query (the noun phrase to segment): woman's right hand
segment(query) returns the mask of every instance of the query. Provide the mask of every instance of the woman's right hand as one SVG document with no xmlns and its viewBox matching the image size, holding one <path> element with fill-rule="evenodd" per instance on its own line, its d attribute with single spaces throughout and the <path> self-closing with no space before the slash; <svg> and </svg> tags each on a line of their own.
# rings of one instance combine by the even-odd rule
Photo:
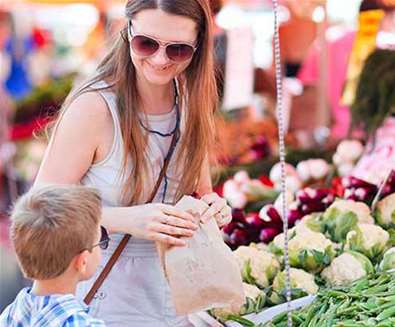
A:
<svg viewBox="0 0 395 327">
<path fill-rule="evenodd" d="M 197 222 L 192 215 L 171 205 L 159 203 L 152 203 L 142 205 L 134 206 L 133 218 L 131 220 L 132 224 L 130 234 L 136 237 L 164 243 L 169 245 L 184 246 L 187 244 L 181 237 L 191 237 L 198 228 Z"/>
</svg>

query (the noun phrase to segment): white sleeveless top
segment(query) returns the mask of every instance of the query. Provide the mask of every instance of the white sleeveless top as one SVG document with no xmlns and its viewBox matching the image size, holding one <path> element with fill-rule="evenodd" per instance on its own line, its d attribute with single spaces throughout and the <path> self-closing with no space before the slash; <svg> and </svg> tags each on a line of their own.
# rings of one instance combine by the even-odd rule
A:
<svg viewBox="0 0 395 327">
<path fill-rule="evenodd" d="M 170 289 L 159 262 L 159 258 L 154 241 L 132 237 L 90 305 L 90 314 L 104 320 L 109 327 L 187 327 L 191 326 L 186 316 L 177 316 L 172 302 Z M 97 90 L 105 101 L 113 119 L 114 132 L 112 146 L 107 156 L 102 161 L 92 165 L 82 179 L 81 183 L 98 189 L 101 194 L 104 206 L 122 206 L 122 192 L 124 179 L 121 175 L 124 157 L 123 142 L 115 94 L 109 90 Z M 164 137 L 149 132 L 147 153 L 148 161 L 149 177 L 145 182 L 144 201 L 148 199 L 157 179 L 172 140 L 172 136 Z M 146 128 L 166 134 L 172 132 L 175 126 L 177 113 L 174 108 L 171 112 L 161 115 L 149 115 L 142 122 Z M 102 261 L 94 276 L 90 280 L 79 283 L 77 290 L 77 297 L 83 299 L 119 243 L 124 234 L 112 234 L 108 249 L 102 251 L 103 256 Z M 164 202 L 173 204 L 177 187 L 180 181 L 180 175 L 175 166 L 175 158 L 179 148 L 178 144 L 167 169 L 167 190 Z M 164 178 L 153 202 L 162 202 L 165 185 Z M 181 115 L 180 129 L 182 134 L 185 124 Z M 106 83 L 99 83 L 94 87 L 105 87 Z"/>
<path fill-rule="evenodd" d="M 119 113 L 117 109 L 116 96 L 111 90 L 98 90 L 98 92 L 104 99 L 110 112 L 113 121 L 114 131 L 112 146 L 107 156 L 100 162 L 91 165 L 89 169 L 81 180 L 81 184 L 97 188 L 101 194 L 104 206 L 121 206 L 123 185 L 126 177 L 122 176 L 122 172 L 124 157 L 124 144 L 121 131 Z M 148 172 L 149 176 L 144 186 L 144 194 L 142 202 L 148 199 L 154 187 L 164 162 L 165 157 L 171 144 L 172 136 L 164 137 L 153 133 L 149 133 L 147 154 L 148 160 Z M 163 133 L 169 133 L 175 128 L 177 112 L 174 107 L 171 112 L 159 115 L 147 115 L 147 122 L 143 117 L 142 122 L 146 128 Z M 181 169 L 175 167 L 175 159 L 179 148 L 179 144 L 176 148 L 168 167 L 166 175 L 167 179 L 167 189 L 164 203 L 174 203 L 176 191 L 181 177 Z M 163 179 L 158 191 L 153 202 L 162 202 L 165 185 L 165 179 Z M 183 130 L 184 122 L 183 115 L 181 115 L 181 120 L 180 129 Z M 105 87 L 107 83 L 101 82 L 94 87 Z"/>
</svg>

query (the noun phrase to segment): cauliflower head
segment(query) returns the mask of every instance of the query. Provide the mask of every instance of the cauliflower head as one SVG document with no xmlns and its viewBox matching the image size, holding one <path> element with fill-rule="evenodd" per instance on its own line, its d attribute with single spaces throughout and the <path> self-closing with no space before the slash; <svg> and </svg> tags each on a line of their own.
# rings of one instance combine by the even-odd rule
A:
<svg viewBox="0 0 395 327">
<path fill-rule="evenodd" d="M 392 270 L 390 269 L 395 269 L 395 247 L 393 247 L 389 249 L 384 253 L 382 261 L 380 263 L 379 268 L 381 271 Z"/>
<path fill-rule="evenodd" d="M 373 224 L 374 220 L 371 215 L 369 207 L 364 203 L 351 200 L 337 200 L 324 212 L 323 219 L 323 225 L 325 230 L 329 235 L 332 241 L 336 242 L 340 242 L 344 241 L 349 231 L 355 228 L 358 223 Z"/>
<path fill-rule="evenodd" d="M 289 253 L 290 265 L 293 267 L 301 268 L 309 272 L 316 272 L 321 271 L 324 267 L 328 266 L 335 255 L 335 251 L 332 242 L 321 233 L 312 231 L 308 229 L 304 229 L 301 231 L 297 231 L 294 237 L 289 242 Z"/>
<path fill-rule="evenodd" d="M 277 256 L 282 256 L 284 253 L 284 248 L 285 234 L 283 233 L 279 233 L 273 240 L 269 245 L 269 250 Z M 294 227 L 288 230 L 288 236 L 289 240 L 293 238 L 296 234 L 296 227 Z M 299 228 L 303 230 L 303 227 Z"/>
<path fill-rule="evenodd" d="M 371 259 L 375 259 L 383 253 L 387 245 L 389 238 L 389 233 L 379 226 L 371 224 L 358 224 L 355 229 L 351 231 L 347 234 L 346 243 L 345 249 L 359 252 L 365 255 Z"/>
<path fill-rule="evenodd" d="M 272 253 L 250 246 L 241 246 L 233 252 L 240 267 L 243 278 L 247 283 L 254 284 L 260 287 L 264 288 L 269 286 L 274 277 L 280 269 L 280 265 L 278 261 Z"/>
<path fill-rule="evenodd" d="M 334 244 L 321 233 L 313 231 L 304 224 L 300 223 L 289 231 L 289 251 L 290 263 L 292 267 L 302 268 L 310 272 L 317 272 L 322 270 L 325 266 L 329 265 L 335 254 Z M 284 254 L 284 232 L 275 237 L 269 246 L 270 250 L 276 255 L 281 256 Z"/>
<path fill-rule="evenodd" d="M 303 290 L 306 294 L 316 294 L 318 290 L 318 287 L 314 279 L 314 275 L 311 274 L 301 269 L 292 268 L 290 269 L 291 289 L 299 289 Z M 285 292 L 286 284 L 286 272 L 282 271 L 276 276 L 273 282 L 273 290 L 280 294 Z"/>
<path fill-rule="evenodd" d="M 368 258 L 362 254 L 357 252 L 351 251 L 347 251 L 342 254 L 334 259 L 329 267 L 325 268 L 320 275 L 326 280 L 329 285 L 334 286 L 346 286 L 356 280 L 360 279 L 368 274 L 373 273 L 374 269 L 372 264 Z"/>
<path fill-rule="evenodd" d="M 305 216 L 298 222 L 297 222 L 295 227 L 297 232 L 298 232 L 304 229 L 308 229 L 315 232 L 324 232 L 322 220 L 322 214 L 320 213 L 313 213 Z"/>
<path fill-rule="evenodd" d="M 395 193 L 394 193 L 384 198 L 384 199 L 378 202 L 375 210 L 374 215 L 378 224 L 383 227 L 386 228 L 391 228 L 395 227 Z"/>
</svg>

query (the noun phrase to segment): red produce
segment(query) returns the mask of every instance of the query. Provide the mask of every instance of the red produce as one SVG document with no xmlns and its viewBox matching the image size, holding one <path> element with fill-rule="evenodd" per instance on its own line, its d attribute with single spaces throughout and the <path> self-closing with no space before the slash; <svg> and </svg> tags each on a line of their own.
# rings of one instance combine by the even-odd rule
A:
<svg viewBox="0 0 395 327">
<path fill-rule="evenodd" d="M 235 246 L 248 245 L 250 241 L 246 230 L 238 229 L 236 228 L 229 236 L 229 244 L 233 246 Z"/>
<path fill-rule="evenodd" d="M 289 226 L 293 226 L 294 225 L 296 221 L 301 220 L 299 219 L 303 218 L 304 214 L 298 210 L 290 210 L 288 214 L 288 220 Z"/>
<path fill-rule="evenodd" d="M 258 178 L 264 185 L 271 187 L 274 187 L 274 183 L 270 180 L 270 178 L 265 175 L 263 175 Z"/>
<path fill-rule="evenodd" d="M 269 204 L 270 205 L 265 205 L 261 210 L 259 214 L 260 218 L 265 222 L 266 222 L 266 225 L 270 224 L 271 225 L 282 225 L 283 223 L 280 213 L 277 210 L 273 205 Z"/>
<path fill-rule="evenodd" d="M 215 192 L 221 197 L 223 197 L 223 191 L 224 183 L 223 183 L 221 184 L 220 184 L 214 187 L 213 190 Z"/>
<path fill-rule="evenodd" d="M 234 221 L 230 222 L 230 223 L 223 227 L 222 231 L 227 234 L 230 235 L 236 228 L 243 229 L 244 227 L 244 225 L 242 223 L 238 222 L 232 222 Z"/>
<path fill-rule="evenodd" d="M 245 219 L 247 226 L 256 229 L 261 229 L 265 226 L 265 222 L 261 217 L 260 219 L 259 213 L 255 212 L 247 214 L 247 215 Z"/>
<path fill-rule="evenodd" d="M 245 215 L 243 210 L 238 208 L 233 208 L 232 211 L 232 221 L 238 222 L 245 223 Z"/>
<path fill-rule="evenodd" d="M 343 177 L 341 180 L 341 182 L 344 188 L 357 188 L 361 187 L 366 188 L 374 188 L 377 186 L 368 182 L 353 176 L 346 176 L 348 177 Z"/>
<path fill-rule="evenodd" d="M 299 210 L 303 216 L 314 212 L 324 212 L 327 206 L 323 203 L 320 201 L 317 202 L 313 202 L 306 204 L 302 204 L 299 208 Z"/>
<path fill-rule="evenodd" d="M 259 236 L 259 240 L 264 243 L 268 243 L 274 239 L 274 237 L 281 233 L 281 230 L 276 228 L 271 227 L 267 227 L 267 228 L 262 229 Z"/>
<path fill-rule="evenodd" d="M 332 189 L 334 193 L 337 197 L 343 197 L 345 189 L 343 185 L 342 186 L 342 181 L 341 177 L 334 177 L 332 181 Z"/>
<path fill-rule="evenodd" d="M 318 202 L 322 200 L 327 197 L 327 196 L 332 194 L 332 191 L 329 189 L 318 189 L 306 188 L 301 190 L 296 193 L 296 198 L 299 202 L 304 203 Z"/>
</svg>

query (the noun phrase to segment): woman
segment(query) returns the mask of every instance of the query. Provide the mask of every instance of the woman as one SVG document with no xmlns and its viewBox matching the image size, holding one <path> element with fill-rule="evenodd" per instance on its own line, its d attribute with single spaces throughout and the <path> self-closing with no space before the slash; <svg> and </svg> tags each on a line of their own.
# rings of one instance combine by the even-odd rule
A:
<svg viewBox="0 0 395 327">
<path fill-rule="evenodd" d="M 187 317 L 176 317 L 170 298 L 169 288 L 159 264 L 154 241 L 180 246 L 186 245 L 180 237 L 192 236 L 197 227 L 188 213 L 178 210 L 172 205 L 184 194 L 198 192 L 210 206 L 202 221 L 214 216 L 220 226 L 230 221 L 231 211 L 223 199 L 212 193 L 208 163 L 214 143 L 214 129 L 213 114 L 217 102 L 212 50 L 212 21 L 208 0 L 129 0 L 126 5 L 126 15 L 128 22 L 113 48 L 100 64 L 96 76 L 69 97 L 57 123 L 35 183 L 80 183 L 96 187 L 101 191 L 106 207 L 103 214 L 103 225 L 111 232 L 113 241 L 104 257 L 103 267 L 124 233 L 132 234 L 131 239 L 92 302 L 91 313 L 105 320 L 107 326 L 189 326 Z M 152 191 L 174 136 L 181 132 L 168 168 L 153 203 L 144 204 Z M 79 287 L 78 295 L 82 298 L 92 285 L 93 280 Z"/>
</svg>

